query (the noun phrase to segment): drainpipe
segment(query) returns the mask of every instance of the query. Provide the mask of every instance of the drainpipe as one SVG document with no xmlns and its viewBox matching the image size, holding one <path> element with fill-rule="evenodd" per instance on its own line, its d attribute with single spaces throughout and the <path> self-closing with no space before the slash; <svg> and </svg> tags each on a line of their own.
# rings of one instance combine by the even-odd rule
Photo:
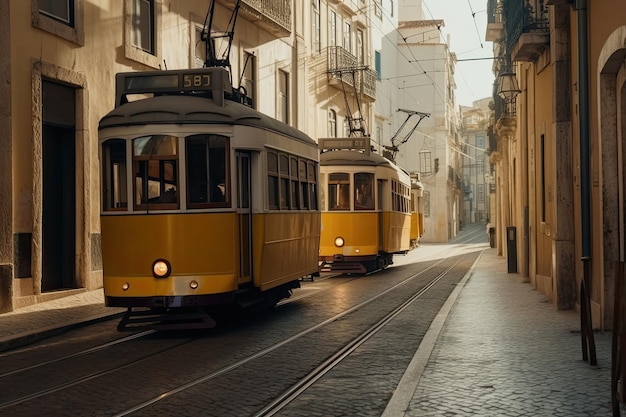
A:
<svg viewBox="0 0 626 417">
<path fill-rule="evenodd" d="M 581 328 L 583 360 L 588 361 L 593 367 L 597 364 L 590 303 L 591 281 L 591 203 L 590 180 L 590 145 L 589 110 L 588 35 L 587 12 L 587 0 L 576 0 L 578 31 L 578 90 L 579 112 L 580 146 L 581 211 L 581 235 L 583 270 L 583 279 L 581 283 Z"/>
</svg>

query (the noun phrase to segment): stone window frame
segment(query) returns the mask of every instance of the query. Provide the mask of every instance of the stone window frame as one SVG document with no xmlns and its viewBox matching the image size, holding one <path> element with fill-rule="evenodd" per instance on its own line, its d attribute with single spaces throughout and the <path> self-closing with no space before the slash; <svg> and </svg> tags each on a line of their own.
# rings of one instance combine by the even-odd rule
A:
<svg viewBox="0 0 626 417">
<path fill-rule="evenodd" d="M 32 26 L 74 43 L 80 46 L 84 46 L 85 41 L 84 22 L 84 0 L 72 0 L 70 6 L 74 8 L 73 13 L 74 18 L 72 26 L 45 14 L 41 13 L 39 7 L 38 0 L 31 0 L 31 24 Z"/>
<path fill-rule="evenodd" d="M 135 61 L 155 69 L 159 69 L 162 55 L 162 44 L 161 40 L 162 30 L 162 13 L 163 9 L 161 0 L 153 0 L 154 14 L 155 21 L 153 22 L 154 32 L 154 53 L 150 53 L 145 51 L 141 48 L 132 44 L 132 30 L 133 2 L 136 0 L 124 0 L 124 15 L 123 19 L 124 25 L 124 50 L 125 58 Z"/>
</svg>

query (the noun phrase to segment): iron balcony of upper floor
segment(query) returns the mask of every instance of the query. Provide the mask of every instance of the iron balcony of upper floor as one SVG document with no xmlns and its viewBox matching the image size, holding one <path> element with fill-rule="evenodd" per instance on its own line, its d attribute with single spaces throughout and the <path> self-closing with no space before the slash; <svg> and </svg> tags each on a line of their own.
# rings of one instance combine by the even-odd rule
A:
<svg viewBox="0 0 626 417">
<path fill-rule="evenodd" d="M 503 17 L 504 27 L 507 49 L 510 53 L 510 61 L 535 62 L 543 52 L 549 48 L 550 42 L 550 31 L 548 13 L 548 8 L 544 0 L 503 0 L 502 19 Z"/>
<path fill-rule="evenodd" d="M 357 57 L 347 50 L 340 46 L 330 46 L 327 48 L 326 61 L 326 66 L 330 84 L 342 90 L 342 82 L 351 89 L 348 93 L 356 92 L 361 95 L 364 100 L 374 101 L 376 98 L 376 85 L 377 73 L 364 64 L 360 63 Z M 319 55 L 323 57 L 324 53 Z"/>
<path fill-rule="evenodd" d="M 292 31 L 292 0 L 241 0 L 239 15 L 263 28 L 277 37 L 285 37 L 290 35 Z M 219 3 L 232 10 L 236 6 L 237 0 L 218 0 Z"/>
</svg>

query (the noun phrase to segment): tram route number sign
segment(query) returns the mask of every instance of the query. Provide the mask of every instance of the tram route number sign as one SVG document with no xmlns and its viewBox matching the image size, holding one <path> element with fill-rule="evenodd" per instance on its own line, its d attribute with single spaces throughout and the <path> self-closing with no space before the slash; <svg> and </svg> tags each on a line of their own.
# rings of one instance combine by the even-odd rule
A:
<svg viewBox="0 0 626 417">
<path fill-rule="evenodd" d="M 348 137 L 346 138 L 318 138 L 318 144 L 319 148 L 323 150 L 337 149 L 341 149 L 364 150 L 369 156 L 370 150 L 370 137 Z"/>
<path fill-rule="evenodd" d="M 116 105 L 121 105 L 127 95 L 169 93 L 188 93 L 209 91 L 213 93 L 214 99 L 222 100 L 224 93 L 230 94 L 232 89 L 230 85 L 230 80 L 225 69 L 221 68 L 201 68 L 197 69 L 133 72 L 124 72 L 116 74 Z"/>
<path fill-rule="evenodd" d="M 143 93 L 157 91 L 186 90 L 192 90 L 199 91 L 211 89 L 211 74 L 206 72 L 202 73 L 157 73 L 152 72 L 148 73 L 138 73 L 135 75 L 127 75 L 125 78 L 125 91 L 128 93 L 139 92 Z"/>
</svg>

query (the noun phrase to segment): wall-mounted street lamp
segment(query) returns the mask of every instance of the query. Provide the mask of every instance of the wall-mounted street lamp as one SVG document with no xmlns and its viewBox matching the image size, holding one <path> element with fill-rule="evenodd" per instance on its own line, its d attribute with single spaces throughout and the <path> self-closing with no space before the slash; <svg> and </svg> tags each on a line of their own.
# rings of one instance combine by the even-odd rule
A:
<svg viewBox="0 0 626 417">
<path fill-rule="evenodd" d="M 509 102 L 515 99 L 517 95 L 521 92 L 518 85 L 515 73 L 510 71 L 506 71 L 501 73 L 498 77 L 497 84 L 497 89 L 496 91 L 499 96 L 506 101 Z"/>
</svg>

